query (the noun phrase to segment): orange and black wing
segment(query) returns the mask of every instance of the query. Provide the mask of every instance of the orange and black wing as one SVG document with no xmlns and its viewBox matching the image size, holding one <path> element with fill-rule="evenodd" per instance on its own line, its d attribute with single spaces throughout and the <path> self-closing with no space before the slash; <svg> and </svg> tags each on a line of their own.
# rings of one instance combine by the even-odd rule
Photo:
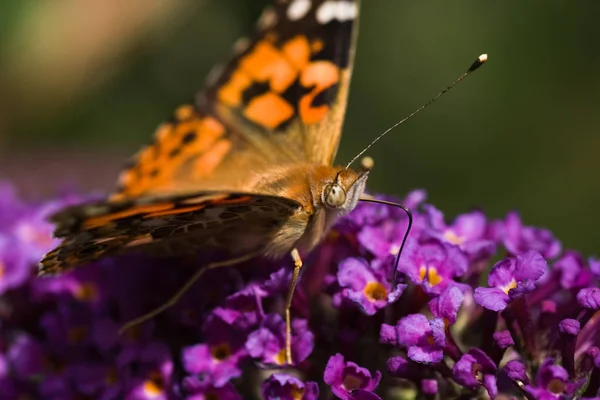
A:
<svg viewBox="0 0 600 400">
<path fill-rule="evenodd" d="M 209 257 L 226 251 L 228 257 L 264 252 L 275 236 L 281 233 L 291 216 L 301 208 L 300 203 L 280 197 L 231 193 L 227 194 L 206 192 L 186 195 L 159 197 L 141 197 L 136 199 L 110 202 L 98 202 L 70 207 L 52 216 L 52 220 L 56 225 L 55 236 L 63 239 L 62 243 L 43 258 L 39 265 L 39 275 L 56 274 L 104 257 L 128 252 L 143 251 L 161 255 L 177 255 L 199 252 Z"/>
<path fill-rule="evenodd" d="M 263 13 L 254 36 L 237 41 L 233 58 L 212 74 L 205 90 L 198 95 L 195 104 L 181 106 L 175 112 L 171 121 L 160 125 L 151 144 L 138 152 L 120 176 L 118 188 L 112 199 L 122 199 L 151 194 L 180 193 L 202 190 L 243 191 L 249 173 L 256 174 L 283 163 L 298 162 L 332 164 L 339 143 L 347 101 L 358 21 L 358 0 L 283 0 Z"/>
</svg>

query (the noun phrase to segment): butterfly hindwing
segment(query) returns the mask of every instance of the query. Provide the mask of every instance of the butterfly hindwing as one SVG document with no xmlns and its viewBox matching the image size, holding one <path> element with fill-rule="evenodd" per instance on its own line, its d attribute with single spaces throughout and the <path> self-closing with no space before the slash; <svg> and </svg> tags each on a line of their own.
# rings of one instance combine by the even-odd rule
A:
<svg viewBox="0 0 600 400">
<path fill-rule="evenodd" d="M 61 245 L 46 255 L 40 264 L 40 274 L 51 274 L 58 273 L 103 257 L 129 251 L 144 250 L 163 255 L 177 255 L 202 251 L 207 254 L 226 250 L 229 255 L 251 253 L 265 250 L 265 245 L 271 242 L 274 235 L 281 233 L 283 226 L 300 208 L 300 204 L 292 200 L 278 197 L 249 194 L 229 194 L 205 192 L 178 196 L 146 197 L 116 202 L 99 202 L 70 207 L 54 215 L 51 220 L 56 224 L 55 236 L 65 239 Z"/>
<path fill-rule="evenodd" d="M 206 89 L 197 96 L 196 104 L 183 106 L 176 111 L 172 121 L 161 125 L 156 131 L 153 143 L 140 151 L 121 175 L 118 188 L 112 199 L 123 199 L 142 195 L 205 190 L 241 191 L 249 173 L 256 174 L 267 170 L 273 166 L 293 162 L 308 162 L 330 165 L 335 155 L 341 134 L 350 80 L 357 27 L 358 0 L 283 0 L 264 12 L 253 37 L 241 39 L 236 45 L 232 59 L 212 73 Z"/>
</svg>

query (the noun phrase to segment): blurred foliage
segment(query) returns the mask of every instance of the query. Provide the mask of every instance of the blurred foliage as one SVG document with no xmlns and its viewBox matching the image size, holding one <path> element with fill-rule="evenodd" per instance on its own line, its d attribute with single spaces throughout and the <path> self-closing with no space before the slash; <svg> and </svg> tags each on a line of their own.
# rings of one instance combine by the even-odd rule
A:
<svg viewBox="0 0 600 400">
<path fill-rule="evenodd" d="M 597 152 L 600 148 L 598 100 L 600 89 L 600 54 L 597 50 L 599 3 L 592 0 L 573 2 L 545 1 L 433 1 L 364 0 L 357 57 L 346 125 L 338 160 L 343 163 L 383 130 L 419 106 L 459 75 L 480 53 L 489 52 L 490 62 L 424 113 L 393 132 L 368 153 L 377 160 L 370 183 L 370 191 L 402 194 L 414 187 L 426 188 L 431 202 L 456 214 L 477 205 L 494 217 L 501 217 L 510 209 L 519 209 L 526 223 L 551 228 L 567 247 L 579 248 L 587 254 L 600 254 L 594 231 L 600 223 Z M 148 140 L 156 125 L 178 105 L 193 98 L 211 67 L 226 58 L 235 39 L 249 31 L 267 0 L 202 0 L 58 1 L 0 2 L 0 156 L 5 162 L 0 174 L 23 182 L 31 194 L 47 194 L 47 188 L 73 178 L 81 187 L 108 190 L 122 159 Z"/>
</svg>

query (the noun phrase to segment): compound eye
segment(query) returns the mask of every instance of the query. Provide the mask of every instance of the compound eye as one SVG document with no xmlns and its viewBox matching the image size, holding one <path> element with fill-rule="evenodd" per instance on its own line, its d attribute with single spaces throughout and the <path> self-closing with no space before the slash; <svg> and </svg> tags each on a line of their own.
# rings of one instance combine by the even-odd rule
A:
<svg viewBox="0 0 600 400">
<path fill-rule="evenodd" d="M 343 206 L 346 200 L 346 193 L 342 187 L 336 183 L 334 183 L 325 187 L 324 192 L 324 198 L 326 205 L 332 208 L 338 208 Z"/>
</svg>

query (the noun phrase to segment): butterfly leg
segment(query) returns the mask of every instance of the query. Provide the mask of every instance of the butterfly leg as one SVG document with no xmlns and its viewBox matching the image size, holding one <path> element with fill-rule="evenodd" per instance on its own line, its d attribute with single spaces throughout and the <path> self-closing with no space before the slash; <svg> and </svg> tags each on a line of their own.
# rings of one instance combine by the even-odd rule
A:
<svg viewBox="0 0 600 400">
<path fill-rule="evenodd" d="M 294 248 L 291 252 L 291 256 L 294 262 L 294 269 L 286 301 L 285 320 L 286 318 L 286 327 L 285 348 L 286 362 L 289 366 L 292 364 L 291 343 L 291 311 L 292 301 L 295 290 L 300 272 L 303 265 L 302 260 L 297 249 Z"/>
<path fill-rule="evenodd" d="M 207 270 L 230 266 L 238 264 L 251 259 L 257 256 L 257 254 L 251 254 L 219 262 L 211 263 L 200 269 L 165 303 L 151 311 L 135 319 L 131 320 L 121 327 L 118 333 L 121 334 L 131 328 L 149 320 L 176 304 L 180 299 L 191 287 Z"/>
</svg>

